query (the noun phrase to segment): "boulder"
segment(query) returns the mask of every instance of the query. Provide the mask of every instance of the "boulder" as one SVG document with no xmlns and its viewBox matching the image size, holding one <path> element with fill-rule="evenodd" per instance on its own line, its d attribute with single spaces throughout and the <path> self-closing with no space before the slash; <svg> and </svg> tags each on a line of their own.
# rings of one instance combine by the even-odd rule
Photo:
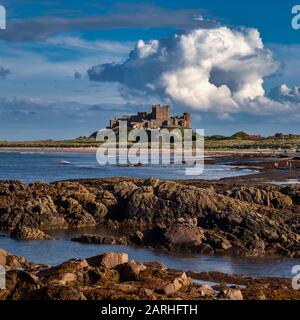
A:
<svg viewBox="0 0 300 320">
<path fill-rule="evenodd" d="M 133 260 L 130 261 L 116 266 L 116 270 L 119 272 L 121 281 L 133 281 L 137 280 L 139 274 L 147 268 L 146 266 Z"/>
<path fill-rule="evenodd" d="M 204 230 L 201 228 L 180 224 L 175 224 L 168 228 L 164 233 L 165 241 L 165 245 L 171 249 L 171 250 L 182 251 L 186 250 L 191 251 L 197 251 L 199 247 L 205 239 Z"/>
<path fill-rule="evenodd" d="M 182 273 L 181 276 L 178 277 L 173 280 L 173 281 L 162 288 L 162 292 L 167 295 L 173 294 L 175 293 L 183 287 L 186 286 L 190 285 L 192 283 L 192 279 L 187 277 L 186 273 Z"/>
<path fill-rule="evenodd" d="M 110 253 L 105 253 L 101 255 L 92 257 L 87 259 L 88 264 L 91 266 L 95 266 L 99 267 L 101 266 L 105 268 L 110 269 L 114 268 L 118 265 L 129 262 L 128 261 L 128 255 L 127 253 L 109 252 Z"/>
<path fill-rule="evenodd" d="M 0 300 L 21 300 L 27 298 L 36 290 L 40 288 L 40 284 L 37 278 L 33 275 L 28 272 L 21 270 L 11 270 L 6 273 L 6 285 L 4 290 L 0 290 Z"/>
<path fill-rule="evenodd" d="M 0 250 L 0 265 L 9 269 L 21 268 L 27 266 L 28 264 L 27 260 L 25 258 L 16 256 L 12 254 L 5 250 L 1 249 Z"/>
<path fill-rule="evenodd" d="M 241 290 L 237 289 L 229 288 L 228 289 L 222 290 L 220 293 L 219 298 L 229 300 L 243 300 L 243 296 Z"/>
<path fill-rule="evenodd" d="M 197 292 L 198 291 L 201 297 L 213 297 L 215 294 L 215 292 L 213 288 L 208 285 L 202 285 L 198 288 Z"/>
<path fill-rule="evenodd" d="M 30 228 L 23 226 L 19 226 L 11 233 L 11 237 L 17 240 L 54 240 L 56 239 L 48 235 L 42 231 L 38 229 Z"/>
</svg>

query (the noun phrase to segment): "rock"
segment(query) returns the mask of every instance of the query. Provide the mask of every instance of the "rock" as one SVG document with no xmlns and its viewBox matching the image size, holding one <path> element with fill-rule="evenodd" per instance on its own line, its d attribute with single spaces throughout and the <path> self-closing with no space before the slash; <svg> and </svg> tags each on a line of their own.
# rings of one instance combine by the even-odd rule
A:
<svg viewBox="0 0 300 320">
<path fill-rule="evenodd" d="M 204 231 L 200 228 L 194 227 L 182 224 L 176 224 L 168 228 L 164 233 L 164 244 L 169 247 L 170 250 L 174 251 L 197 251 L 205 238 Z"/>
<path fill-rule="evenodd" d="M 125 200 L 127 200 L 138 188 L 133 182 L 125 181 L 124 181 L 114 185 L 114 194 L 117 198 L 121 198 Z"/>
<path fill-rule="evenodd" d="M 269 207 L 280 209 L 283 208 L 287 208 L 293 205 L 293 201 L 290 196 L 283 194 L 276 190 L 272 189 L 272 186 L 268 186 L 259 188 L 253 187 L 244 187 L 234 188 L 231 190 L 226 192 L 226 195 L 238 199 L 242 201 L 246 201 L 251 203 L 255 203 Z"/>
<path fill-rule="evenodd" d="M 103 236 L 97 235 L 82 235 L 82 236 L 70 239 L 73 241 L 83 243 L 102 244 L 121 245 L 126 245 L 128 244 L 128 240 L 127 237 L 123 236 L 124 237 Z"/>
<path fill-rule="evenodd" d="M 130 261 L 126 263 L 120 264 L 116 266 L 116 270 L 119 272 L 121 281 L 133 281 L 137 280 L 138 276 L 142 270 L 143 271 L 146 270 L 147 267 L 144 265 L 133 260 Z"/>
<path fill-rule="evenodd" d="M 19 270 L 19 265 L 6 270 L 6 288 L 0 291 L 0 300 L 112 300 L 116 299 L 141 300 L 163 300 L 171 298 L 175 300 L 223 299 L 240 300 L 274 299 L 279 300 L 286 299 L 295 300 L 300 298 L 300 291 L 292 289 L 289 278 L 261 278 L 257 279 L 238 275 L 232 275 L 215 272 L 188 273 L 194 278 L 221 283 L 213 288 L 206 285 L 196 285 L 184 272 L 168 269 L 160 263 L 155 262 L 142 264 L 136 261 L 128 260 L 124 263 L 118 264 L 111 269 L 106 268 L 99 262 L 110 256 L 110 264 L 112 261 L 112 252 L 97 257 L 98 261 L 95 265 L 87 263 L 96 257 L 85 259 L 72 259 L 54 267 L 29 263 L 24 266 L 24 270 Z M 14 256 L 4 250 L 0 250 L 2 257 L 8 258 Z M 236 283 L 245 286 L 242 290 L 237 286 L 228 287 L 225 283 Z M 127 260 L 120 257 L 116 260 Z M 219 291 L 218 296 L 215 291 Z"/>
<path fill-rule="evenodd" d="M 21 268 L 27 266 L 28 264 L 27 260 L 25 258 L 16 256 L 12 254 L 5 250 L 1 249 L 0 250 L 0 266 L 2 266 L 11 269 Z"/>
<path fill-rule="evenodd" d="M 154 189 L 160 184 L 160 180 L 156 178 L 152 177 L 152 178 L 145 180 L 144 185 L 146 186 L 150 186 Z"/>
<path fill-rule="evenodd" d="M 50 285 L 44 287 L 39 290 L 35 291 L 32 296 L 33 299 L 44 300 L 52 300 L 50 301 L 58 300 L 69 301 L 86 300 L 86 299 L 83 293 L 74 288 L 63 285 Z"/>
<path fill-rule="evenodd" d="M 96 266 L 100 267 L 101 266 L 108 269 L 112 269 L 118 265 L 129 262 L 128 261 L 128 254 L 126 253 L 108 252 L 110 253 L 105 253 L 101 255 L 93 257 L 87 259 L 88 264 L 91 266 Z"/>
<path fill-rule="evenodd" d="M 131 234 L 131 238 L 130 236 L 132 242 L 136 243 L 134 244 L 142 245 L 144 241 L 144 236 L 143 232 L 139 231 L 136 231 L 132 236 Z"/>
<path fill-rule="evenodd" d="M 76 275 L 73 273 L 64 273 L 62 274 L 61 274 L 59 278 L 52 281 L 52 283 L 58 283 L 56 284 L 66 285 L 68 283 L 76 281 L 77 279 Z"/>
<path fill-rule="evenodd" d="M 206 241 L 211 247 L 218 250 L 218 249 L 224 251 L 229 250 L 232 246 L 228 240 L 226 238 L 216 231 L 211 230 L 207 230 L 205 233 Z"/>
<path fill-rule="evenodd" d="M 237 289 L 234 289 L 230 288 L 222 291 L 221 292 L 219 296 L 219 298 L 223 299 L 234 300 L 243 300 L 243 296 L 241 290 Z"/>
<path fill-rule="evenodd" d="M 50 184 L 42 183 L 27 184 L 17 181 L 0 181 L 0 229 L 12 232 L 21 227 L 32 229 L 24 237 L 29 239 L 44 238 L 37 230 L 47 231 L 56 229 L 77 228 L 100 225 L 109 229 L 123 229 L 130 230 L 131 234 L 124 237 L 106 236 L 96 235 L 90 238 L 85 237 L 82 241 L 104 244 L 133 244 L 180 252 L 199 252 L 207 254 L 219 254 L 253 256 L 269 255 L 284 256 L 296 258 L 300 256 L 300 220 L 299 216 L 300 192 L 299 185 L 289 186 L 248 185 L 232 184 L 226 181 L 213 182 L 185 181 L 179 182 L 154 179 L 107 178 L 103 179 L 83 180 L 79 182 L 67 181 Z"/>
<path fill-rule="evenodd" d="M 116 208 L 117 204 L 117 200 L 112 192 L 111 192 L 107 190 L 100 190 L 98 191 L 97 192 L 97 198 L 107 209 L 110 214 Z"/>
<path fill-rule="evenodd" d="M 108 212 L 108 210 L 104 204 L 95 202 L 89 202 L 85 203 L 84 207 L 94 218 L 97 224 L 104 220 Z"/>
<path fill-rule="evenodd" d="M 7 257 L 9 254 L 8 252 L 2 249 L 0 249 L 0 266 L 4 266 L 6 265 Z"/>
<path fill-rule="evenodd" d="M 215 294 L 215 292 L 213 288 L 208 285 L 201 285 L 198 289 L 198 291 L 201 297 L 213 297 Z"/>
<path fill-rule="evenodd" d="M 160 201 L 158 197 L 154 193 L 152 187 L 147 187 L 146 189 L 142 188 L 136 189 L 133 193 L 129 198 L 126 207 L 125 214 L 125 218 L 132 219 L 141 220 L 150 226 L 154 225 L 153 224 L 153 218 L 155 214 L 159 209 L 160 205 Z M 163 212 L 160 213 L 163 214 Z"/>
<path fill-rule="evenodd" d="M 187 277 L 186 273 L 182 273 L 182 275 L 181 276 L 174 279 L 174 281 L 173 281 L 164 287 L 163 286 L 162 292 L 167 295 L 173 294 L 175 293 L 183 287 L 191 284 L 192 280 L 191 279 Z"/>
<path fill-rule="evenodd" d="M 0 290 L 0 300 L 21 300 L 26 298 L 30 296 L 34 291 L 39 289 L 40 285 L 38 279 L 34 276 L 26 271 L 20 270 L 11 270 L 6 273 L 6 285 L 4 290 Z"/>
<path fill-rule="evenodd" d="M 17 227 L 11 234 L 11 237 L 17 240 L 54 240 L 56 239 L 48 235 L 42 231 L 38 229 L 29 228 L 24 226 L 19 226 L 21 227 Z"/>
</svg>

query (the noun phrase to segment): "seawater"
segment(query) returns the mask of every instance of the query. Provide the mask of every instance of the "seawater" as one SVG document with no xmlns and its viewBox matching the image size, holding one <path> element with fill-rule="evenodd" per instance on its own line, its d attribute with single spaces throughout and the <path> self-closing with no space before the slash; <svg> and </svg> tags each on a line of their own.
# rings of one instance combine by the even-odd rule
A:
<svg viewBox="0 0 300 320">
<path fill-rule="evenodd" d="M 94 233 L 94 229 L 54 234 L 59 239 L 55 241 L 18 241 L 11 239 L 6 233 L 0 233 L 0 247 L 25 258 L 32 262 L 55 265 L 72 258 L 83 258 L 109 251 L 118 251 L 127 252 L 131 259 L 142 261 L 161 261 L 171 268 L 195 271 L 217 271 L 235 274 L 239 273 L 251 276 L 281 276 L 292 277 L 291 270 L 294 265 L 300 264 L 300 260 L 289 259 L 253 258 L 234 258 L 230 257 L 197 255 L 191 256 L 178 256 L 154 250 L 127 246 L 96 245 L 90 244 L 81 244 L 70 240 L 73 236 L 87 232 Z M 254 172 L 243 168 L 237 168 L 220 164 L 214 165 L 205 165 L 205 169 L 202 175 L 194 177 L 186 177 L 185 172 L 186 165 L 163 165 L 136 167 L 120 167 L 109 165 L 102 167 L 96 162 L 95 154 L 59 152 L 55 153 L 31 152 L 7 152 L 0 152 L 0 179 L 22 180 L 27 183 L 38 181 L 51 182 L 59 180 L 89 178 L 120 177 L 124 176 L 145 178 L 154 177 L 162 179 L 187 179 L 191 178 L 213 180 L 229 177 L 245 175 Z"/>
<path fill-rule="evenodd" d="M 186 165 L 179 164 L 163 165 L 147 165 L 140 167 L 127 167 L 112 165 L 101 166 L 97 163 L 95 154 L 83 153 L 52 152 L 47 153 L 39 152 L 0 152 L 0 179 L 22 180 L 27 183 L 39 181 L 46 182 L 52 182 L 60 180 L 74 179 L 93 178 L 118 177 L 129 177 L 146 178 L 155 177 L 161 179 L 176 179 L 180 180 L 187 179 L 195 179 L 216 180 L 230 177 L 246 175 L 254 172 L 245 168 L 238 168 L 221 164 L 211 165 L 205 165 L 203 174 L 196 176 L 185 176 Z"/>
</svg>

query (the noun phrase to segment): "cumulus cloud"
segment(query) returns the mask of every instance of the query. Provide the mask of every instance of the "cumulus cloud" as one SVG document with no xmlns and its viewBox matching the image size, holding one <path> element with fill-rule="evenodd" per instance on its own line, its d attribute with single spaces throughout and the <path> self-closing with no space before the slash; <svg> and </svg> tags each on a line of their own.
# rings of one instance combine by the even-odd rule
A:
<svg viewBox="0 0 300 320">
<path fill-rule="evenodd" d="M 1 66 L 0 67 L 0 78 L 6 78 L 10 73 L 11 75 L 11 71 L 8 69 Z"/>
<path fill-rule="evenodd" d="M 104 82 L 117 82 L 121 84 L 123 93 L 125 92 L 129 96 L 157 97 L 164 100 L 168 100 L 176 105 L 187 107 L 200 112 L 213 112 L 222 117 L 241 111 L 267 113 L 285 110 L 291 106 L 282 104 L 267 97 L 263 86 L 264 78 L 273 74 L 278 68 L 279 64 L 274 59 L 271 51 L 265 48 L 258 31 L 254 29 L 233 30 L 227 27 L 220 27 L 211 29 L 197 29 L 162 40 L 152 40 L 146 43 L 142 39 L 138 42 L 126 61 L 118 64 L 104 64 L 92 67 L 88 70 L 89 80 Z"/>
<path fill-rule="evenodd" d="M 282 85 L 271 90 L 270 95 L 273 99 L 283 102 L 300 103 L 300 86 L 295 86 L 291 88 L 286 84 L 282 84 Z"/>
</svg>

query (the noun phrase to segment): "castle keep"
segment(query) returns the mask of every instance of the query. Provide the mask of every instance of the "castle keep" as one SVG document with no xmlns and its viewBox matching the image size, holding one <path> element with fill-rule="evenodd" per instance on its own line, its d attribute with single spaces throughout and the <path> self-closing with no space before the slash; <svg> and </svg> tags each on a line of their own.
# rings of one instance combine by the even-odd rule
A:
<svg viewBox="0 0 300 320">
<path fill-rule="evenodd" d="M 164 106 L 156 105 L 152 107 L 152 112 L 139 112 L 135 115 L 131 116 L 125 115 L 120 118 L 111 120 L 108 128 L 112 129 L 118 127 L 120 121 L 127 122 L 127 127 L 134 129 L 153 129 L 170 128 L 174 128 L 191 129 L 191 117 L 190 113 L 184 113 L 183 115 L 174 117 L 170 116 L 170 106 L 166 105 Z"/>
</svg>

